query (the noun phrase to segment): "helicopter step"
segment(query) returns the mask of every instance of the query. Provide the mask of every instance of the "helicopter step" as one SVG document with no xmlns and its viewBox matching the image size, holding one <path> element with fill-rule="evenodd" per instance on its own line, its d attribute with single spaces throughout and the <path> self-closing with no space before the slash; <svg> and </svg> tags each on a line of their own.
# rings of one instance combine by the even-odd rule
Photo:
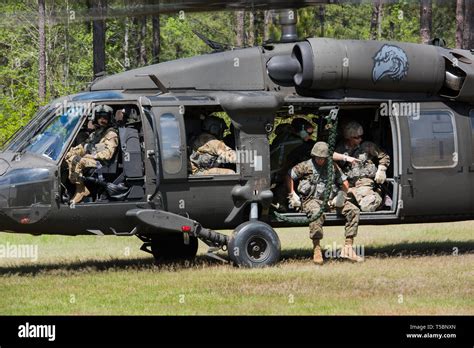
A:
<svg viewBox="0 0 474 348">
<path fill-rule="evenodd" d="M 220 250 L 227 251 L 229 258 L 236 266 L 247 267 L 262 267 L 274 264 L 279 260 L 281 247 L 279 239 L 272 227 L 262 221 L 254 220 L 245 222 L 238 226 L 230 237 L 215 231 L 203 227 L 196 221 L 182 216 L 161 210 L 145 209 L 134 209 L 127 211 L 126 216 L 134 218 L 139 231 L 137 235 L 144 243 L 141 250 L 152 254 L 157 261 L 176 259 L 190 260 L 196 256 L 199 238 L 210 247 L 206 255 L 221 261 L 226 261 L 215 253 Z"/>
<path fill-rule="evenodd" d="M 196 221 L 183 216 L 161 210 L 145 209 L 134 209 L 127 211 L 126 216 L 135 218 L 141 231 L 141 234 L 151 235 L 156 234 L 176 234 L 181 233 L 190 237 L 197 237 L 210 246 L 221 247 L 226 246 L 228 242 L 228 236 L 209 229 L 204 228 Z M 186 240 L 188 238 L 185 238 L 185 244 L 188 244 Z"/>
<path fill-rule="evenodd" d="M 140 250 L 151 253 L 158 261 L 174 259 L 190 259 L 194 258 L 197 252 L 199 238 L 210 247 L 207 255 L 216 258 L 214 253 L 220 249 L 226 251 L 229 238 L 225 235 L 209 229 L 204 228 L 197 222 L 191 219 L 165 211 L 149 209 L 132 209 L 127 212 L 125 216 L 134 218 L 140 231 L 139 237 L 144 243 Z"/>
</svg>

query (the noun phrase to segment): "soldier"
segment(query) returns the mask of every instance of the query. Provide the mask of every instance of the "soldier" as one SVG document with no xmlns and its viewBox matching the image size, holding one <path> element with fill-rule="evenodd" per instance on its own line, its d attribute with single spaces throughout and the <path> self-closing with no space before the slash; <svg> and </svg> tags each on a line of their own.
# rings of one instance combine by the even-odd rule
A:
<svg viewBox="0 0 474 348">
<path fill-rule="evenodd" d="M 69 180 L 76 185 L 76 191 L 71 203 L 76 204 L 80 202 L 91 193 L 84 184 L 83 171 L 87 168 L 100 168 L 101 164 L 111 160 L 114 155 L 119 143 L 117 131 L 114 127 L 109 126 L 114 109 L 107 105 L 100 105 L 94 108 L 94 119 L 97 124 L 96 130 L 91 133 L 86 142 L 70 149 L 66 156 L 66 160 L 69 168 Z"/>
<path fill-rule="evenodd" d="M 227 164 L 236 164 L 236 152 L 227 146 L 222 140 L 222 139 L 226 125 L 223 119 L 213 116 L 209 116 L 204 121 L 202 127 L 203 132 L 194 140 L 192 147 L 193 151 L 190 157 L 191 167 L 192 174 L 199 175 L 224 174 L 235 174 L 234 170 L 225 167 Z"/>
<path fill-rule="evenodd" d="M 382 196 L 375 184 L 383 184 L 386 179 L 386 171 L 390 164 L 390 157 L 386 152 L 374 143 L 367 141 L 362 141 L 363 132 L 363 128 L 359 123 L 352 121 L 347 124 L 343 129 L 344 142 L 340 143 L 334 150 L 345 156 L 352 156 L 359 160 L 351 165 L 343 159 L 333 157 L 341 167 L 343 171 L 348 177 L 351 188 L 349 192 L 360 208 L 364 212 L 374 212 L 382 204 Z"/>
<path fill-rule="evenodd" d="M 282 212 L 286 212 L 286 198 L 288 193 L 285 184 L 285 179 L 288 171 L 292 166 L 310 157 L 309 154 L 313 144 L 313 141 L 310 148 L 306 150 L 307 157 L 304 155 L 305 149 L 302 148 L 307 142 L 311 142 L 311 136 L 313 132 L 313 125 L 305 119 L 300 117 L 292 120 L 291 124 L 287 123 L 281 124 L 275 129 L 276 136 L 272 143 L 270 150 L 271 179 L 273 184 L 275 185 L 273 202 L 275 207 Z M 296 149 L 300 149 L 299 151 L 295 152 Z"/>
<path fill-rule="evenodd" d="M 298 207 L 309 216 L 318 213 L 323 202 L 323 196 L 327 185 L 331 185 L 331 193 L 332 203 L 337 210 L 337 212 L 342 214 L 346 219 L 345 230 L 345 244 L 341 251 L 340 256 L 354 262 L 360 262 L 364 260 L 356 254 L 353 248 L 353 242 L 354 238 L 357 234 L 359 219 L 359 209 L 353 204 L 346 200 L 346 193 L 350 187 L 346 177 L 338 166 L 334 163 L 334 182 L 328 182 L 328 174 L 326 162 L 329 155 L 328 144 L 324 142 L 317 142 L 311 151 L 311 159 L 300 163 L 296 165 L 291 169 L 287 178 L 287 183 L 289 194 L 288 198 L 290 205 L 296 208 Z M 313 221 L 309 224 L 310 232 L 310 237 L 313 241 L 314 251 L 313 258 L 313 262 L 318 265 L 322 265 L 323 263 L 320 241 L 323 237 L 323 226 L 325 218 L 323 213 L 319 219 Z M 301 200 L 294 190 L 295 181 L 298 181 L 297 191 L 301 196 Z M 339 186 L 339 191 L 335 184 Z"/>
<path fill-rule="evenodd" d="M 310 137 L 314 127 L 308 121 L 303 118 L 294 118 L 290 124 L 287 123 L 278 125 L 275 131 L 276 136 L 271 145 L 270 150 L 270 158 L 273 181 L 282 182 L 289 168 L 292 168 L 288 164 L 288 156 L 291 151 L 303 144 L 306 139 Z"/>
</svg>

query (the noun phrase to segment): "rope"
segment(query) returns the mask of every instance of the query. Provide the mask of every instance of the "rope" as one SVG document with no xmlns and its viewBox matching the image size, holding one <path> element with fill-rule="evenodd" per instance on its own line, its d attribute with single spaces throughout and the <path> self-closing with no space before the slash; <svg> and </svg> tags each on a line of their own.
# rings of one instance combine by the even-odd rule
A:
<svg viewBox="0 0 474 348">
<path fill-rule="evenodd" d="M 330 114 L 326 118 L 327 121 L 326 128 L 330 130 L 328 139 L 329 155 L 328 159 L 326 162 L 326 167 L 328 174 L 328 179 L 323 196 L 323 202 L 318 212 L 312 214 L 305 218 L 288 217 L 275 211 L 272 212 L 278 220 L 294 224 L 308 224 L 319 219 L 324 213 L 327 207 L 332 188 L 334 181 L 334 174 L 333 155 L 336 143 L 337 133 L 337 125 L 338 121 L 337 114 L 337 108 L 336 111 L 331 110 Z"/>
</svg>

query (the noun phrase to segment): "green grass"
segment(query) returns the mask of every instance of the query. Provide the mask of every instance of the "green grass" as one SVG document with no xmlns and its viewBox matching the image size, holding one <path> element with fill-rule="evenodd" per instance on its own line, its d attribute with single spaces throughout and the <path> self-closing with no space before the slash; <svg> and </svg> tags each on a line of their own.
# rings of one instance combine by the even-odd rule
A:
<svg viewBox="0 0 474 348">
<path fill-rule="evenodd" d="M 150 256 L 138 250 L 141 243 L 136 237 L 89 237 L 35 236 L 0 233 L 0 244 L 38 244 L 39 260 L 34 263 L 26 259 L 0 259 L 0 314 L 13 315 L 100 314 L 191 315 L 195 314 L 236 315 L 280 315 L 435 314 L 474 314 L 474 221 L 452 223 L 380 226 L 361 226 L 356 243 L 364 246 L 366 263 L 352 264 L 331 258 L 320 268 L 310 263 L 311 249 L 307 228 L 278 229 L 282 245 L 282 260 L 277 266 L 264 269 L 240 269 L 208 259 L 204 254 L 207 248 L 201 243 L 198 257 L 193 265 L 177 264 L 155 265 Z M 322 245 L 330 247 L 343 241 L 343 227 L 327 227 Z"/>
</svg>

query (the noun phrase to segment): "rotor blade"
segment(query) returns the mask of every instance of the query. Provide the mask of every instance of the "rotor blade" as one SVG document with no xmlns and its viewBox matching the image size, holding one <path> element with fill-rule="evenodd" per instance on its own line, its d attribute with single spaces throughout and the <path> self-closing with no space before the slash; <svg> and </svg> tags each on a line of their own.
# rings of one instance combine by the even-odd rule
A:
<svg viewBox="0 0 474 348">
<path fill-rule="evenodd" d="M 61 10 L 57 9 L 54 14 L 48 17 L 50 24 L 83 21 L 129 17 L 137 17 L 161 14 L 180 13 L 181 11 L 188 12 L 198 12 L 248 10 L 266 10 L 291 8 L 295 9 L 322 4 L 347 3 L 359 3 L 364 0 L 269 0 L 265 1 L 253 0 L 239 0 L 235 1 L 215 0 L 137 0 L 123 7 L 107 7 L 101 15 L 94 9 L 78 9 L 72 6 L 66 12 L 66 9 Z M 24 25 L 25 19 L 33 22 L 37 22 L 37 11 L 26 12 L 4 13 L 0 9 L 0 26 Z"/>
</svg>

